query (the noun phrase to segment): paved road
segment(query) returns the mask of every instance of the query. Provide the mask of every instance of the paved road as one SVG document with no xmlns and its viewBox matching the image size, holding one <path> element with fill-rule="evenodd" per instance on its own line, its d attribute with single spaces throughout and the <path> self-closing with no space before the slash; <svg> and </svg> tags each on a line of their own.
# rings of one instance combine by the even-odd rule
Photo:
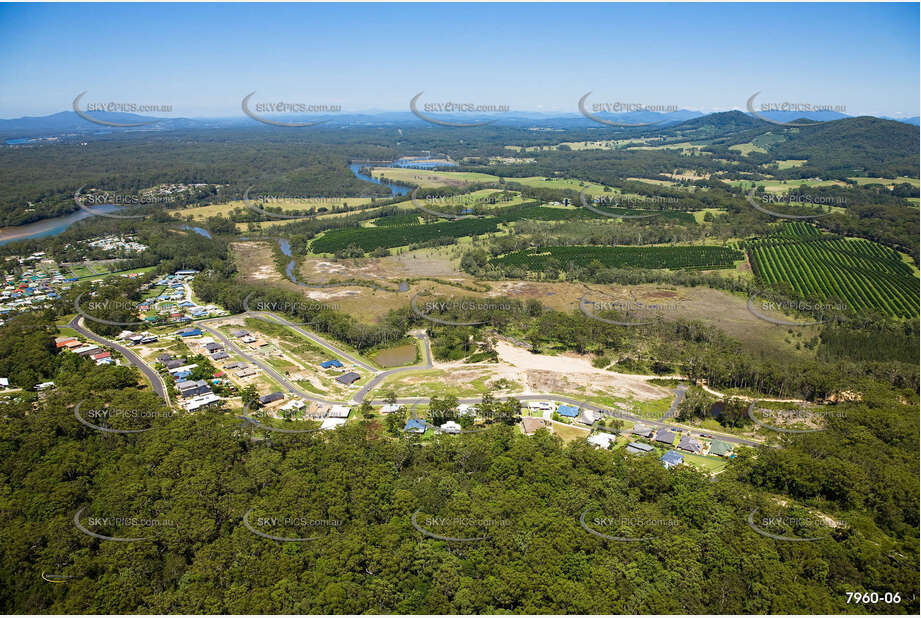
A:
<svg viewBox="0 0 921 618">
<path fill-rule="evenodd" d="M 155 392 L 170 406 L 170 401 L 167 389 L 163 380 L 159 374 L 136 354 L 125 346 L 100 336 L 94 333 L 83 326 L 83 317 L 78 315 L 73 318 L 69 324 L 69 327 L 75 330 L 83 336 L 99 344 L 115 349 L 120 353 L 142 372 L 151 384 Z"/>
<path fill-rule="evenodd" d="M 413 336 L 422 341 L 424 350 L 424 360 L 423 364 L 396 368 L 378 373 L 354 395 L 354 400 L 358 402 L 363 402 L 370 391 L 374 389 L 379 383 L 389 376 L 398 373 L 412 370 L 425 369 L 431 369 L 433 365 L 430 341 L 423 331 L 413 332 Z"/>
<path fill-rule="evenodd" d="M 681 402 L 684 399 L 688 386 L 684 385 L 678 385 L 675 390 L 676 396 L 668 411 L 658 420 L 662 423 L 669 418 L 674 417 Z"/>
<path fill-rule="evenodd" d="M 282 324 L 288 327 L 335 354 L 344 358 L 351 363 L 373 373 L 379 371 L 326 340 L 277 315 L 264 312 L 248 312 L 245 316 L 271 320 Z"/>
<path fill-rule="evenodd" d="M 364 402 L 369 392 L 386 377 L 400 372 L 432 368 L 432 357 L 430 343 L 423 330 L 413 335 L 423 340 L 425 352 L 425 362 L 422 364 L 380 372 L 359 361 L 322 338 L 306 331 L 282 318 L 274 315 L 260 312 L 252 312 L 243 316 L 272 318 L 306 336 L 316 344 L 351 361 L 375 374 L 370 381 L 352 396 L 354 401 L 360 403 Z M 689 432 L 694 436 L 699 437 L 704 434 L 715 435 L 727 442 L 756 446 L 760 443 L 742 438 L 710 431 L 705 432 L 681 425 L 658 420 L 651 420 L 624 412 L 614 412 L 609 409 L 589 404 L 582 400 L 556 395 L 529 395 L 509 395 L 523 401 L 546 400 L 557 401 L 604 413 L 608 416 L 661 428 L 667 428 L 677 432 Z M 243 357 L 252 362 L 267 372 L 292 392 L 305 399 L 327 404 L 346 404 L 350 402 L 338 402 L 326 400 L 304 391 L 283 377 L 271 366 L 243 352 L 221 333 L 205 325 L 206 320 L 197 323 Z M 687 388 L 683 385 L 676 388 L 676 398 L 666 417 L 675 411 L 683 398 Z M 399 398 L 396 403 L 416 405 L 428 403 L 430 398 L 421 397 L 417 398 Z M 461 398 L 459 403 L 479 404 L 481 398 Z M 384 400 L 368 401 L 375 406 L 384 404 Z"/>
<path fill-rule="evenodd" d="M 755 446 L 761 446 L 759 442 L 708 430 L 704 431 L 679 424 L 653 420 L 622 412 L 614 412 L 606 408 L 587 403 L 581 399 L 576 399 L 558 395 L 513 395 L 508 396 L 524 401 L 545 401 L 549 400 L 578 406 L 584 409 L 601 412 L 608 416 L 636 423 L 641 423 L 658 428 L 666 428 L 680 433 L 689 432 L 692 436 L 699 437 L 703 435 L 714 437 L 726 442 Z M 428 398 L 398 398 L 397 404 L 423 404 L 428 403 Z M 480 402 L 480 398 L 461 398 L 458 402 L 463 403 L 475 404 Z M 380 400 L 369 402 L 375 405 L 381 405 L 386 402 Z"/>
<path fill-rule="evenodd" d="M 208 326 L 202 322 L 195 324 L 222 342 L 226 348 L 231 350 L 243 358 L 260 368 L 290 392 L 306 400 L 329 405 L 343 403 L 324 399 L 317 396 L 302 389 L 282 375 L 273 367 L 269 364 L 243 350 L 239 347 L 222 333 L 215 329 Z"/>
</svg>

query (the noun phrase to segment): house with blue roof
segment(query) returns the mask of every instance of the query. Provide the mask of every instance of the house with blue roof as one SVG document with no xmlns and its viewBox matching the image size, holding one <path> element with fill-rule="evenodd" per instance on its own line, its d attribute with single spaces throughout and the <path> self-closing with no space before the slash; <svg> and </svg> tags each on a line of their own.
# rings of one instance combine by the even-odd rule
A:
<svg viewBox="0 0 921 618">
<path fill-rule="evenodd" d="M 579 408 L 575 406 L 568 405 L 562 404 L 557 409 L 557 414 L 564 417 L 575 418 L 579 413 Z"/>
<path fill-rule="evenodd" d="M 420 434 L 425 432 L 426 428 L 426 424 L 423 420 L 415 418 L 410 418 L 407 422 L 403 430 L 405 432 L 416 433 Z"/>
<path fill-rule="evenodd" d="M 660 457 L 660 461 L 664 464 L 666 468 L 670 468 L 684 463 L 684 456 L 680 453 L 674 450 L 670 450 Z"/>
<path fill-rule="evenodd" d="M 335 367 L 339 368 L 343 366 L 343 365 L 340 361 L 335 359 L 330 359 L 320 364 L 322 368 L 327 368 Z"/>
</svg>

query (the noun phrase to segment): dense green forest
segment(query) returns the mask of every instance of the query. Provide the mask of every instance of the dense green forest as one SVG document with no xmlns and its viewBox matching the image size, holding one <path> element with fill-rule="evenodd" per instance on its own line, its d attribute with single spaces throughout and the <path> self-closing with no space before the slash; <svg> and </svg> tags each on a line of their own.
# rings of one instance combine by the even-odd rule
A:
<svg viewBox="0 0 921 618">
<path fill-rule="evenodd" d="M 542 430 L 532 438 L 499 424 L 484 433 L 441 437 L 420 446 L 416 438 L 392 438 L 379 417 L 368 418 L 332 433 L 266 436 L 221 411 L 157 416 L 150 431 L 131 435 L 100 434 L 74 418 L 75 403 L 156 411 L 160 403 L 152 394 L 133 390 L 136 377 L 128 369 L 96 366 L 70 355 L 67 367 L 50 350 L 51 332 L 34 330 L 17 334 L 16 345 L 41 351 L 32 355 L 60 385 L 47 399 L 29 395 L 2 405 L 0 472 L 5 490 L 0 498 L 0 605 L 6 612 L 61 613 L 846 613 L 918 613 L 917 401 L 883 387 L 864 389 L 865 400 L 845 405 L 846 418 L 813 435 L 789 437 L 782 447 L 740 452 L 725 472 L 712 479 L 691 467 L 668 471 L 656 459 L 594 449 L 581 441 L 566 445 Z M 813 510 L 839 523 L 823 527 L 820 541 L 786 543 L 757 533 L 746 520 L 755 509 L 779 521 L 799 522 Z M 847 605 L 848 591 L 899 592 L 900 604 Z M 607 541 L 579 524 L 586 513 L 589 528 L 611 535 L 643 537 L 641 542 Z M 75 514 L 84 528 L 101 535 L 145 540 L 123 542 L 94 539 L 74 526 Z M 253 530 L 285 538 L 315 538 L 309 541 L 281 542 L 256 535 Z M 478 541 L 444 541 L 425 533 L 458 538 L 489 537 Z"/>
</svg>

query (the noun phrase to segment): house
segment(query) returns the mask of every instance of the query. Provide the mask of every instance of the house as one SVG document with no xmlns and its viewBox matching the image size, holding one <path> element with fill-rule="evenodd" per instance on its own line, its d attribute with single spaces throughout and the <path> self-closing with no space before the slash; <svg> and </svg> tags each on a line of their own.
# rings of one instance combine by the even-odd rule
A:
<svg viewBox="0 0 921 618">
<path fill-rule="evenodd" d="M 222 360 L 228 358 L 229 358 L 229 356 L 225 351 L 221 350 L 211 356 L 211 359 L 216 361 L 218 360 Z"/>
<path fill-rule="evenodd" d="M 585 409 L 584 408 L 576 419 L 576 421 L 582 424 L 589 425 L 593 425 L 597 421 L 605 417 L 602 412 Z"/>
<path fill-rule="evenodd" d="M 670 468 L 684 463 L 684 456 L 676 451 L 670 450 L 660 457 L 660 461 L 664 464 L 666 468 Z"/>
<path fill-rule="evenodd" d="M 448 421 L 439 427 L 443 433 L 454 434 L 459 434 L 461 431 L 461 426 L 457 423 L 453 421 Z"/>
<path fill-rule="evenodd" d="M 341 405 L 335 405 L 330 408 L 328 415 L 329 418 L 348 418 L 351 408 L 347 406 Z"/>
<path fill-rule="evenodd" d="M 653 435 L 653 428 L 647 425 L 640 423 L 635 423 L 631 431 L 633 435 L 642 436 L 642 437 L 651 438 Z"/>
<path fill-rule="evenodd" d="M 249 344 L 254 342 L 257 340 L 252 335 L 246 334 L 240 338 L 241 342 Z"/>
<path fill-rule="evenodd" d="M 62 348 L 68 346 L 66 345 L 76 340 L 72 337 L 67 338 L 56 338 L 55 343 L 56 348 Z"/>
<path fill-rule="evenodd" d="M 105 357 L 107 358 L 101 358 L 95 361 L 97 366 L 102 365 L 107 365 L 114 364 L 114 360 L 110 357 Z"/>
<path fill-rule="evenodd" d="M 212 392 L 210 388 L 202 379 L 197 381 L 186 381 L 178 382 L 176 385 L 181 397 L 193 397 Z"/>
<path fill-rule="evenodd" d="M 340 361 L 335 359 L 331 359 L 321 363 L 321 367 L 326 369 L 334 367 L 339 368 L 344 366 Z"/>
<path fill-rule="evenodd" d="M 552 404 L 547 401 L 533 401 L 528 403 L 528 408 L 533 411 L 547 411 L 552 410 Z"/>
<path fill-rule="evenodd" d="M 169 369 L 169 373 L 175 378 L 180 374 L 187 374 L 191 372 L 191 370 L 197 367 L 197 364 L 191 364 L 185 365 Z"/>
<path fill-rule="evenodd" d="M 0 378 L 0 387 L 4 388 L 8 388 L 9 386 L 9 382 L 8 378 Z"/>
<path fill-rule="evenodd" d="M 386 404 L 381 407 L 380 413 L 387 414 L 393 413 L 399 410 L 400 406 L 397 404 Z"/>
<path fill-rule="evenodd" d="M 192 328 L 188 328 L 182 329 L 178 331 L 178 334 L 183 337 L 198 336 L 202 336 L 202 331 L 198 328 Z"/>
<path fill-rule="evenodd" d="M 306 404 L 302 400 L 298 399 L 293 399 L 282 406 L 279 410 L 284 411 L 297 411 L 302 409 L 306 407 Z"/>
<path fill-rule="evenodd" d="M 220 398 L 212 393 L 208 393 L 191 399 L 184 403 L 185 409 L 190 412 L 211 406 L 220 402 Z"/>
<path fill-rule="evenodd" d="M 540 418 L 530 417 L 524 417 L 521 422 L 523 430 L 526 435 L 533 435 L 539 429 L 546 427 L 544 420 Z"/>
<path fill-rule="evenodd" d="M 653 450 L 653 446 L 642 442 L 634 441 L 627 445 L 626 450 L 628 453 L 635 454 L 642 454 L 647 453 Z"/>
<path fill-rule="evenodd" d="M 341 375 L 336 378 L 336 381 L 348 386 L 352 385 L 355 382 L 360 379 L 361 376 L 357 373 L 353 372 L 348 372 Z"/>
<path fill-rule="evenodd" d="M 599 432 L 587 438 L 587 441 L 597 447 L 600 447 L 606 449 L 610 448 L 612 442 L 616 441 L 616 436 L 613 434 L 605 432 Z"/>
<path fill-rule="evenodd" d="M 689 435 L 684 435 L 679 442 L 678 447 L 679 449 L 694 453 L 700 453 L 703 449 L 703 444 L 698 440 Z"/>
<path fill-rule="evenodd" d="M 283 399 L 284 397 L 283 393 L 279 392 L 275 392 L 259 397 L 258 401 L 262 405 L 264 405 Z"/>
<path fill-rule="evenodd" d="M 167 353 L 163 353 L 157 356 L 157 361 L 162 362 L 160 363 L 165 363 L 171 360 L 172 360 L 172 356 Z"/>
<path fill-rule="evenodd" d="M 91 355 L 91 359 L 94 360 L 98 361 L 98 360 L 107 358 L 111 357 L 111 353 L 107 351 L 103 351 L 105 352 L 101 352 L 94 354 Z"/>
<path fill-rule="evenodd" d="M 252 376 L 258 374 L 258 370 L 253 367 L 247 367 L 237 372 L 236 375 L 239 378 L 244 378 Z"/>
<path fill-rule="evenodd" d="M 732 457 L 733 444 L 718 440 L 712 440 L 710 447 L 709 454 L 725 457 Z"/>
<path fill-rule="evenodd" d="M 203 346 L 209 354 L 213 353 L 217 351 L 222 351 L 223 347 L 221 344 L 212 342 L 211 343 L 207 343 Z"/>
<path fill-rule="evenodd" d="M 231 363 L 224 365 L 224 369 L 228 370 L 239 369 L 243 369 L 248 367 L 248 363 L 236 361 Z"/>
<path fill-rule="evenodd" d="M 73 350 L 74 353 L 82 356 L 86 356 L 101 351 L 100 347 L 93 345 L 87 345 Z"/>
<path fill-rule="evenodd" d="M 180 359 L 172 359 L 164 362 L 164 366 L 169 370 L 175 369 L 183 365 L 184 361 Z"/>
<path fill-rule="evenodd" d="M 477 411 L 475 406 L 471 404 L 460 404 L 457 409 L 458 415 L 463 416 L 470 416 L 475 417 Z"/>
<path fill-rule="evenodd" d="M 676 437 L 675 433 L 667 429 L 661 429 L 655 436 L 655 440 L 664 444 L 673 445 Z"/>
<path fill-rule="evenodd" d="M 158 337 L 156 336 L 146 336 L 141 339 L 139 343 L 142 344 L 146 344 L 151 343 L 158 342 Z"/>
<path fill-rule="evenodd" d="M 578 407 L 569 405 L 561 404 L 557 409 L 557 413 L 558 415 L 570 418 L 575 418 L 579 414 L 580 410 Z"/>
<path fill-rule="evenodd" d="M 415 418 L 410 418 L 404 427 L 403 431 L 405 432 L 421 434 L 425 432 L 426 428 L 426 424 L 423 420 Z"/>
<path fill-rule="evenodd" d="M 238 339 L 246 336 L 250 333 L 244 330 L 234 330 L 230 332 L 231 337 L 238 338 Z"/>
<path fill-rule="evenodd" d="M 342 425 L 347 421 L 345 419 L 331 418 L 325 418 L 321 424 L 320 429 L 325 430 L 330 430 Z"/>
<path fill-rule="evenodd" d="M 53 381 L 48 381 L 50 382 L 45 382 L 37 384 L 36 383 L 35 390 L 37 391 L 41 391 L 49 389 L 55 386 Z"/>
</svg>

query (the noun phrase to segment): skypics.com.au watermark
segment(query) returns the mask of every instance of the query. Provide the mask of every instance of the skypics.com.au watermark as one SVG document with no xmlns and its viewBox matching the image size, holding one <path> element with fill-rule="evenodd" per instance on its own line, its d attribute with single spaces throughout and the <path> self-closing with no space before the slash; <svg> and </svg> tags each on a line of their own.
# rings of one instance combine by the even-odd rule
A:
<svg viewBox="0 0 921 618">
<path fill-rule="evenodd" d="M 763 114 L 773 112 L 796 113 L 806 114 L 820 112 L 846 113 L 846 105 L 821 104 L 806 102 L 774 102 L 762 103 L 758 105 L 758 112 L 755 108 L 754 101 L 761 93 L 760 91 L 753 94 L 746 102 L 746 107 L 750 114 L 760 119 L 773 124 L 791 127 L 801 127 L 821 124 L 821 121 L 817 121 L 805 123 L 785 122 L 775 120 Z"/>
<path fill-rule="evenodd" d="M 815 515 L 803 516 L 755 517 L 760 509 L 755 507 L 748 515 L 747 523 L 758 534 L 775 540 L 789 542 L 803 542 L 820 541 L 831 537 L 832 532 L 838 528 L 845 529 L 850 527 L 846 522 L 829 520 L 825 521 Z"/>
<path fill-rule="evenodd" d="M 805 434 L 824 430 L 825 421 L 829 419 L 843 419 L 847 417 L 846 411 L 827 406 L 823 407 L 807 407 L 803 405 L 792 409 L 773 409 L 761 408 L 756 405 L 760 402 L 756 400 L 749 405 L 748 416 L 756 425 L 774 432 L 794 434 Z M 812 427 L 802 429 L 803 425 L 814 425 Z M 781 425 L 788 425 L 795 428 L 789 428 Z"/>
<path fill-rule="evenodd" d="M 505 302 L 481 301 L 468 299 L 443 301 L 436 300 L 420 302 L 417 297 L 423 292 L 419 292 L 411 300 L 410 305 L 413 312 L 419 317 L 438 324 L 458 326 L 472 326 L 485 324 L 487 320 L 452 320 L 433 317 L 430 313 L 444 314 L 448 313 L 458 317 L 462 315 L 472 318 L 479 317 L 484 312 L 513 312 L 523 310 L 517 303 Z"/>
<path fill-rule="evenodd" d="M 586 509 L 581 514 L 579 519 L 581 527 L 589 533 L 602 539 L 623 542 L 636 542 L 653 540 L 655 535 L 665 529 L 673 528 L 680 525 L 679 519 L 671 518 L 647 517 L 640 516 L 600 517 L 591 518 L 590 522 L 586 521 L 590 509 Z M 635 536 L 636 531 L 643 531 L 644 536 Z"/>
<path fill-rule="evenodd" d="M 751 294 L 747 302 L 747 310 L 758 319 L 780 326 L 795 327 L 815 326 L 836 320 L 847 319 L 844 315 L 849 308 L 844 303 L 831 303 L 819 301 L 801 300 L 776 300 L 766 297 L 760 290 Z M 774 312 L 784 314 L 794 313 L 792 314 L 803 313 L 811 315 L 814 319 L 807 321 L 796 321 L 773 317 L 764 312 Z"/>
<path fill-rule="evenodd" d="M 294 515 L 288 514 L 257 517 L 252 516 L 255 509 L 251 508 L 243 517 L 243 524 L 250 532 L 260 537 L 280 542 L 302 542 L 323 539 L 328 534 L 323 534 L 312 536 L 284 536 L 267 532 L 266 530 L 274 531 L 280 528 L 287 530 L 295 529 L 299 530 L 322 531 L 328 532 L 333 529 L 339 528 L 343 525 L 341 520 L 331 519 L 320 519 L 298 514 Z"/>
<path fill-rule="evenodd" d="M 80 107 L 81 99 L 89 91 L 84 91 L 73 99 L 72 107 L 75 113 L 84 119 L 96 124 L 110 127 L 123 128 L 138 127 L 157 123 L 160 119 L 135 122 L 116 122 L 92 116 L 91 113 L 126 113 L 131 114 L 154 113 L 168 113 L 173 111 L 173 106 L 169 104 L 154 104 L 113 101 L 88 103 L 84 112 Z"/>
<path fill-rule="evenodd" d="M 90 206 L 108 206 L 122 211 L 132 208 L 141 208 L 156 205 L 169 204 L 175 202 L 175 197 L 168 195 L 159 195 L 151 193 L 118 193 L 96 190 L 90 190 L 87 194 L 82 193 L 86 185 L 83 185 L 74 192 L 74 201 L 78 207 L 94 216 L 99 216 L 117 219 L 140 219 L 149 215 L 144 214 L 128 215 L 106 212 L 98 208 L 90 208 Z"/>
<path fill-rule="evenodd" d="M 244 97 L 241 102 L 241 107 L 244 114 L 257 121 L 272 126 L 294 128 L 310 127 L 322 124 L 329 121 L 327 119 L 310 122 L 300 122 L 276 120 L 265 117 L 260 114 L 304 114 L 327 113 L 338 113 L 342 111 L 341 105 L 335 104 L 320 104 L 284 101 L 266 102 L 249 102 L 256 93 L 253 91 Z"/>
<path fill-rule="evenodd" d="M 410 111 L 419 118 L 426 122 L 439 126 L 460 128 L 484 126 L 494 123 L 495 119 L 477 122 L 456 122 L 434 118 L 431 114 L 482 114 L 505 113 L 510 112 L 510 106 L 502 104 L 485 104 L 469 102 L 463 102 L 459 103 L 450 101 L 434 103 L 423 103 L 419 110 L 419 99 L 425 92 L 421 91 L 410 100 Z"/>
<path fill-rule="evenodd" d="M 640 103 L 631 103 L 616 101 L 591 104 L 591 112 L 586 106 L 586 100 L 592 94 L 591 90 L 580 98 L 578 104 L 579 111 L 587 118 L 601 124 L 617 127 L 636 127 L 653 125 L 663 122 L 664 118 L 648 122 L 633 123 L 607 119 L 595 114 L 607 113 L 612 114 L 643 113 L 656 113 L 663 114 L 675 112 L 679 109 L 676 105 L 671 105 Z"/>
<path fill-rule="evenodd" d="M 630 208 L 667 204 L 677 204 L 678 198 L 671 196 L 644 196 L 622 195 L 605 195 L 592 197 L 587 194 L 587 190 L 583 189 L 580 193 L 580 202 L 583 208 L 606 217 L 620 219 L 644 219 L 663 214 L 664 210 L 643 214 L 617 213 L 603 210 L 598 207 L 604 205 L 610 208 L 623 207 L 621 202 L 634 202 Z"/>
<path fill-rule="evenodd" d="M 676 302 L 666 303 L 645 303 L 634 298 L 630 300 L 610 300 L 594 301 L 586 300 L 586 295 L 579 300 L 579 307 L 582 313 L 591 319 L 616 326 L 640 326 L 652 324 L 667 314 L 677 314 L 682 310 L 682 305 Z M 606 318 L 598 314 L 603 312 L 616 313 L 619 317 L 623 315 L 623 319 Z"/>
<path fill-rule="evenodd" d="M 511 521 L 507 519 L 496 519 L 479 517 L 459 516 L 451 516 L 445 517 L 429 516 L 420 521 L 418 509 L 411 517 L 411 523 L 415 529 L 425 536 L 439 540 L 455 542 L 472 542 L 481 541 L 491 538 L 489 534 L 477 534 L 477 536 L 453 536 L 463 530 L 471 530 L 486 531 L 506 528 L 511 525 Z"/>
<path fill-rule="evenodd" d="M 86 506 L 78 510 L 73 519 L 75 527 L 81 532 L 87 535 L 101 540 L 121 542 L 153 541 L 153 536 L 128 537 L 103 535 L 88 528 L 125 528 L 136 529 L 148 532 L 156 528 L 178 528 L 177 522 L 167 519 L 141 517 L 132 515 L 98 516 L 91 516 L 86 519 L 86 524 L 82 523 L 81 519 Z"/>
<path fill-rule="evenodd" d="M 832 212 L 821 212 L 817 214 L 801 215 L 789 214 L 775 211 L 762 205 L 765 204 L 773 206 L 782 205 L 790 207 L 796 206 L 801 208 L 832 207 L 846 207 L 847 201 L 845 197 L 791 193 L 779 195 L 764 193 L 756 194 L 754 188 L 747 196 L 747 200 L 751 206 L 760 212 L 779 218 L 801 220 L 828 216 Z"/>
<path fill-rule="evenodd" d="M 138 421 L 150 421 L 160 418 L 173 418 L 173 412 L 168 409 L 144 409 L 111 407 L 83 408 L 84 399 L 74 405 L 74 416 L 82 424 L 96 431 L 117 434 L 134 434 L 149 431 L 153 427 L 134 428 L 126 429 L 97 424 L 101 422 L 108 423 L 118 420 L 124 423 L 134 424 Z"/>
</svg>

